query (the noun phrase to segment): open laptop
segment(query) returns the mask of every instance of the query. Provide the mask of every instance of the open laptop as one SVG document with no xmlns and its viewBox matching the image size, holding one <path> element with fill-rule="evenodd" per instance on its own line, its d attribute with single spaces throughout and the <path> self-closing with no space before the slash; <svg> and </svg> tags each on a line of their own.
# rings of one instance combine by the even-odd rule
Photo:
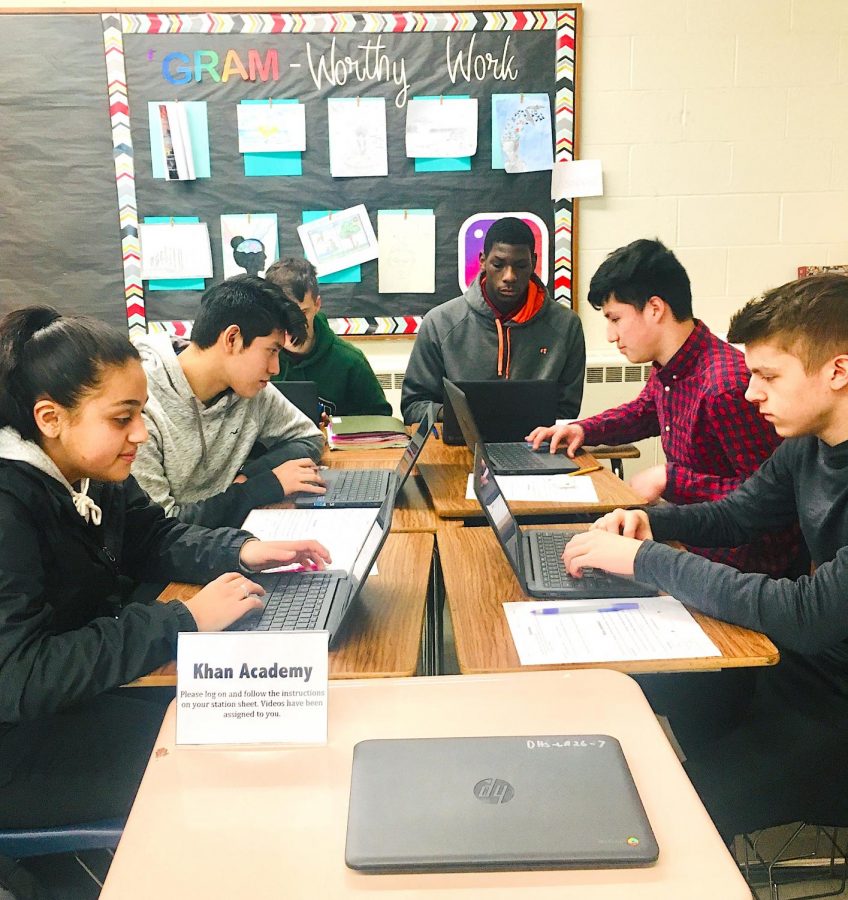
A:
<svg viewBox="0 0 848 900">
<path fill-rule="evenodd" d="M 531 431 L 541 423 L 553 423 L 557 417 L 557 406 L 560 386 L 557 382 L 545 380 L 509 380 L 497 379 L 480 381 L 457 381 L 453 382 L 465 395 L 467 402 L 483 440 L 487 442 L 519 442 Z M 445 392 L 443 414 L 443 440 L 446 445 L 459 445 L 467 443 L 451 397 Z"/>
<path fill-rule="evenodd" d="M 296 508 L 315 508 L 376 507 L 381 505 L 387 493 L 391 492 L 397 496 L 415 464 L 434 425 L 435 413 L 433 405 L 429 404 L 416 431 L 411 437 L 395 470 L 379 469 L 355 469 L 329 468 L 321 472 L 321 477 L 327 488 L 326 493 L 322 495 L 303 493 L 293 495 L 292 499 Z"/>
<path fill-rule="evenodd" d="M 340 628 L 361 590 L 390 530 L 395 495 L 390 493 L 386 497 L 353 563 L 350 573 L 330 569 L 318 572 L 289 572 L 250 576 L 266 589 L 263 609 L 247 615 L 232 625 L 229 630 L 254 631 L 328 630 L 331 647 Z"/>
<path fill-rule="evenodd" d="M 510 736 L 368 740 L 356 744 L 353 755 L 345 857 L 348 867 L 369 873 L 442 872 L 577 868 L 639 867 L 655 863 L 659 849 L 618 740 L 607 735 L 528 735 Z"/>
<path fill-rule="evenodd" d="M 490 525 L 494 531 L 523 591 L 530 596 L 567 599 L 595 599 L 656 596 L 659 591 L 630 577 L 616 575 L 597 569 L 583 569 L 583 577 L 577 578 L 569 575 L 561 558 L 565 543 L 580 531 L 562 530 L 530 530 L 522 532 L 506 501 L 488 462 L 486 450 L 479 443 L 475 452 L 473 485 L 474 491 Z"/>
<path fill-rule="evenodd" d="M 320 424 L 320 419 L 323 408 L 320 401 L 316 381 L 292 381 L 290 382 L 272 382 L 273 386 L 288 400 L 311 420 L 316 425 Z"/>
<path fill-rule="evenodd" d="M 564 453 L 550 454 L 546 445 L 542 445 L 538 451 L 534 451 L 525 441 L 509 442 L 491 442 L 482 438 L 464 392 L 455 383 L 443 378 L 444 396 L 451 405 L 467 445 L 473 453 L 476 446 L 483 442 L 495 473 L 507 475 L 550 474 L 574 472 L 580 466 Z"/>
</svg>

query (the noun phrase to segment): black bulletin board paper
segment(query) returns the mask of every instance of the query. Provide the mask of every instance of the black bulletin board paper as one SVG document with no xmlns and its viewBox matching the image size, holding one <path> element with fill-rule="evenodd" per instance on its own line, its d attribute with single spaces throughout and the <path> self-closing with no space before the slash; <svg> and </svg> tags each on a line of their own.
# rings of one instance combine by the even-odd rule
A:
<svg viewBox="0 0 848 900">
<path fill-rule="evenodd" d="M 491 94 L 548 93 L 554 119 L 557 160 L 571 159 L 574 143 L 574 65 L 577 30 L 576 8 L 488 12 L 476 8 L 459 12 L 218 14 L 157 15 L 141 14 L 3 16 L 3 43 L 9 43 L 0 90 L 4 119 L 15 124 L 0 138 L 0 214 L 4 219 L 4 248 L 0 266 L 0 306 L 5 309 L 40 298 L 115 322 L 128 319 L 132 330 L 157 321 L 178 332 L 192 320 L 201 291 L 149 291 L 139 278 L 137 224 L 147 216 L 198 216 L 210 229 L 215 281 L 223 279 L 220 214 L 277 213 L 280 255 L 304 255 L 296 231 L 303 209 L 341 209 L 364 202 L 376 229 L 378 209 L 433 208 L 436 218 L 436 290 L 434 294 L 378 294 L 376 260 L 362 264 L 361 283 L 321 285 L 324 309 L 341 333 L 411 333 L 426 310 L 459 294 L 457 240 L 460 224 L 475 212 L 532 212 L 546 224 L 549 238 L 548 283 L 558 300 L 571 302 L 571 261 L 575 255 L 570 201 L 550 201 L 550 172 L 511 174 L 491 168 Z M 478 147 L 470 172 L 417 173 L 404 148 L 405 100 L 418 96 L 460 95 L 478 98 Z M 238 147 L 235 106 L 243 99 L 296 98 L 306 105 L 307 148 L 300 177 L 246 177 Z M 388 177 L 334 178 L 330 176 L 326 99 L 357 96 L 386 98 Z M 208 115 L 211 178 L 172 183 L 152 177 L 148 101 L 205 101 Z M 277 51 L 279 78 L 215 80 L 207 70 L 179 85 L 165 77 L 167 54 L 180 53 L 192 60 L 202 51 L 217 53 L 219 75 L 229 50 L 245 62 L 252 50 L 264 61 L 269 50 Z M 396 72 L 403 61 L 403 80 L 374 76 L 335 85 L 317 74 L 320 63 L 349 57 L 363 64 L 385 59 L 380 71 Z"/>
<path fill-rule="evenodd" d="M 25 305 L 49 304 L 66 313 L 87 313 L 116 326 L 127 326 L 116 193 L 103 48 L 103 29 L 99 15 L 1 15 L 0 20 L 0 50 L 3 54 L 0 81 L 0 315 Z"/>
</svg>

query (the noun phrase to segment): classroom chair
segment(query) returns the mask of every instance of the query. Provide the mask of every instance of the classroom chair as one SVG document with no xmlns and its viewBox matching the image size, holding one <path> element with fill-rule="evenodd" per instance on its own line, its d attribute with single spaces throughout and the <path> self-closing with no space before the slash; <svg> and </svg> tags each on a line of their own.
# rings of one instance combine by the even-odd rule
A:
<svg viewBox="0 0 848 900">
<path fill-rule="evenodd" d="M 769 900 L 780 900 L 780 887 L 812 880 L 817 882 L 839 879 L 838 887 L 822 892 L 816 886 L 810 893 L 791 893 L 793 900 L 804 900 L 843 895 L 848 879 L 848 867 L 845 844 L 840 842 L 840 827 L 796 823 L 777 848 L 764 853 L 760 846 L 779 833 L 778 828 L 742 835 L 742 859 L 737 853 L 737 860 L 751 888 L 767 884 Z"/>
<path fill-rule="evenodd" d="M 125 822 L 120 818 L 72 825 L 33 829 L 0 830 L 0 854 L 16 859 L 21 859 L 52 854 L 72 853 L 77 862 L 97 885 L 102 888 L 102 883 L 78 854 L 86 850 L 106 850 L 111 854 L 119 842 Z"/>
</svg>

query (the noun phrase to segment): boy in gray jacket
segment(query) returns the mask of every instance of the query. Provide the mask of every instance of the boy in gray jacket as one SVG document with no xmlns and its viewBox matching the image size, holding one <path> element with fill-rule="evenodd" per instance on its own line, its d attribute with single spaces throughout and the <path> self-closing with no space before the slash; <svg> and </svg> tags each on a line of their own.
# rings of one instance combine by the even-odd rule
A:
<svg viewBox="0 0 848 900">
<path fill-rule="evenodd" d="M 193 326 L 191 341 L 173 340 L 167 335 L 149 335 L 135 340 L 148 378 L 149 399 L 143 414 L 150 438 L 139 450 L 131 472 L 153 500 L 163 506 L 168 516 L 209 527 L 239 526 L 252 508 L 276 502 L 295 492 L 324 493 L 316 467 L 325 443 L 319 430 L 269 383 L 279 371 L 278 356 L 288 334 L 301 341 L 305 335 L 304 314 L 274 285 L 251 275 L 239 275 L 207 290 Z M 262 455 L 248 460 L 257 444 Z"/>
<path fill-rule="evenodd" d="M 573 418 L 578 415 L 582 398 L 585 363 L 585 344 L 580 320 L 574 312 L 552 300 L 541 281 L 533 274 L 536 261 L 534 237 L 527 223 L 513 217 L 505 217 L 492 224 L 484 240 L 480 274 L 463 295 L 434 308 L 424 318 L 410 357 L 402 389 L 401 410 L 407 425 L 420 420 L 428 403 L 443 403 L 442 377 L 452 380 L 549 380 L 559 382 L 558 417 Z"/>
</svg>

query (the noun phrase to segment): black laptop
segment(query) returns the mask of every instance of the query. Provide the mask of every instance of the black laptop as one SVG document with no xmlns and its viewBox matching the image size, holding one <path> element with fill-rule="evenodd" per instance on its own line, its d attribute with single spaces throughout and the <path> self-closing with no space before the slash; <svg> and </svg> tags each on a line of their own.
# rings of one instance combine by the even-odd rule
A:
<svg viewBox="0 0 848 900">
<path fill-rule="evenodd" d="M 396 497 L 412 470 L 434 425 L 436 411 L 430 403 L 415 432 L 411 437 L 395 470 L 329 468 L 321 472 L 321 478 L 326 486 L 326 493 L 322 495 L 305 493 L 295 494 L 291 497 L 296 508 L 344 508 L 379 507 L 389 492 Z"/>
<path fill-rule="evenodd" d="M 659 849 L 619 742 L 605 734 L 535 735 L 368 740 L 356 744 L 353 754 L 345 856 L 347 866 L 366 873 L 459 872 L 541 869 L 643 867 L 657 861 Z M 469 898 L 477 895 L 473 885 L 467 885 Z"/>
<path fill-rule="evenodd" d="M 273 386 L 290 402 L 303 413 L 315 424 L 319 424 L 323 407 L 320 401 L 316 382 L 310 381 L 292 381 L 290 382 L 272 382 Z"/>
<path fill-rule="evenodd" d="M 483 436 L 463 390 L 447 379 L 443 379 L 444 394 L 446 399 L 450 403 L 464 437 L 464 441 L 473 452 L 476 445 L 484 442 L 488 456 L 495 472 L 504 475 L 553 474 L 575 472 L 580 466 L 564 453 L 551 454 L 546 444 L 541 445 L 540 450 L 534 450 L 525 440 L 498 442 L 490 441 Z M 499 383 L 504 388 L 509 382 Z M 537 424 L 545 419 L 537 419 Z"/>
<path fill-rule="evenodd" d="M 553 423 L 557 417 L 557 406 L 560 386 L 557 382 L 545 380 L 521 380 L 513 381 L 497 379 L 478 381 L 453 381 L 455 385 L 464 393 L 482 439 L 488 443 L 519 442 L 536 427 L 543 423 Z M 453 398 L 445 392 L 443 412 L 443 440 L 446 445 L 461 445 L 467 442 L 453 404 Z"/>
<path fill-rule="evenodd" d="M 479 444 L 475 452 L 473 485 L 476 496 L 525 594 L 538 597 L 569 599 L 596 599 L 657 596 L 658 590 L 629 577 L 616 575 L 597 569 L 584 569 L 582 577 L 578 578 L 569 575 L 561 558 L 566 544 L 579 530 L 529 530 L 523 533 L 508 506 L 487 459 L 487 451 Z"/>
<path fill-rule="evenodd" d="M 245 631 L 269 631 L 325 630 L 329 632 L 329 641 L 332 646 L 342 624 L 364 584 L 390 531 L 394 500 L 394 494 L 388 494 L 385 499 L 355 558 L 350 572 L 331 570 L 316 572 L 288 572 L 250 576 L 265 588 L 263 609 L 247 615 L 232 625 L 228 630 Z"/>
</svg>

